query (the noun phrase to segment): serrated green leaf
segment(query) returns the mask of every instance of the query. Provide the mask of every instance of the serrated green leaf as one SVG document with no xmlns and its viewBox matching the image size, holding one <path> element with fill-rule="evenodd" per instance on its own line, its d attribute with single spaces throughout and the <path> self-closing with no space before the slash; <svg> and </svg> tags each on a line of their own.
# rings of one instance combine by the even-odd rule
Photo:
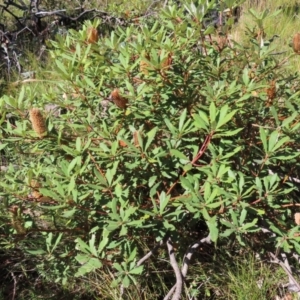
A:
<svg viewBox="0 0 300 300">
<path fill-rule="evenodd" d="M 144 151 L 148 151 L 147 150 L 153 141 L 155 137 L 158 130 L 158 127 L 154 127 L 151 131 L 147 133 L 147 138 L 148 136 L 147 140 L 144 150 Z"/>
<path fill-rule="evenodd" d="M 238 110 L 235 110 L 231 112 L 226 115 L 220 115 L 223 113 L 223 114 L 228 111 L 226 110 L 229 108 L 224 107 L 225 108 L 224 111 L 221 110 L 219 117 L 218 124 L 217 122 L 216 130 L 217 130 L 225 124 L 229 122 L 233 117 L 237 111 Z M 221 108 L 223 109 L 223 107 Z"/>
<path fill-rule="evenodd" d="M 140 267 L 135 267 L 135 268 L 130 270 L 129 273 L 131 274 L 138 275 L 142 274 L 143 270 L 143 266 L 138 266 Z"/>
<path fill-rule="evenodd" d="M 184 160 L 188 161 L 190 160 L 186 157 L 187 156 L 178 150 L 176 149 L 171 149 L 170 151 L 171 155 L 176 157 L 180 159 L 184 159 Z"/>
<path fill-rule="evenodd" d="M 47 252 L 41 249 L 37 249 L 39 250 L 24 250 L 27 252 L 33 255 L 43 255 L 47 253 Z"/>
<path fill-rule="evenodd" d="M 216 242 L 218 238 L 219 234 L 219 230 L 217 226 L 216 217 L 217 216 L 215 216 L 211 218 L 207 221 L 206 222 L 208 226 L 209 230 L 209 234 L 210 238 L 213 242 Z"/>
<path fill-rule="evenodd" d="M 216 107 L 214 102 L 211 102 L 211 103 L 209 107 L 209 112 L 210 124 L 211 124 L 216 121 Z"/>
<path fill-rule="evenodd" d="M 92 254 L 96 257 L 98 256 L 98 255 L 95 245 L 95 241 L 96 237 L 95 234 L 92 234 L 90 239 L 89 242 L 89 250 L 91 253 Z"/>
<path fill-rule="evenodd" d="M 260 134 L 260 138 L 263 144 L 263 148 L 266 154 L 268 152 L 267 139 L 266 133 L 263 127 L 260 127 L 259 130 Z"/>
</svg>

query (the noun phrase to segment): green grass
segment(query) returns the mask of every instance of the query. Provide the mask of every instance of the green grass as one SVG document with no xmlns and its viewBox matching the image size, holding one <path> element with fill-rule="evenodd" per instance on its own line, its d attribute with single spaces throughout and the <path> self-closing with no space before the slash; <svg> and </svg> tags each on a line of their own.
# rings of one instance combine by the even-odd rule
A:
<svg viewBox="0 0 300 300">
<path fill-rule="evenodd" d="M 300 0 L 276 0 L 272 1 L 259 1 L 259 5 L 250 5 L 251 1 L 246 1 L 243 6 L 242 14 L 237 26 L 233 29 L 232 35 L 233 41 L 242 42 L 246 39 L 245 32 L 247 27 L 252 28 L 256 26 L 257 27 L 251 15 L 248 11 L 251 8 L 260 13 L 267 9 L 269 17 L 266 18 L 264 22 L 265 37 L 265 41 L 267 41 L 276 35 L 278 36 L 274 40 L 272 45 L 275 47 L 274 53 L 283 53 L 281 54 L 276 54 L 277 57 L 282 59 L 293 53 L 291 46 L 292 39 L 295 34 L 300 31 L 300 14 L 296 15 L 296 4 L 298 4 L 300 9 Z M 286 64 L 296 71 L 300 70 L 300 55 L 293 55 Z M 270 16 L 274 13 L 280 10 L 280 13 L 275 17 Z"/>
</svg>

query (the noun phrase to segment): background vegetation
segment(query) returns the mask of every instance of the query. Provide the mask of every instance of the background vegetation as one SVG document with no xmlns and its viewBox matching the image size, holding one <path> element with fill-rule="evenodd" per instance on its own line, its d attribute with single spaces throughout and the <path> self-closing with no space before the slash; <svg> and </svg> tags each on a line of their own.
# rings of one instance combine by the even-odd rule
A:
<svg viewBox="0 0 300 300">
<path fill-rule="evenodd" d="M 2 40 L 4 46 L 2 70 L 4 78 L 0 102 L 1 110 L 0 237 L 1 246 L 0 267 L 2 278 L 1 293 L 2 299 L 180 299 L 271 299 L 296 299 L 298 291 L 299 217 L 298 209 L 299 161 L 299 86 L 297 50 L 292 42 L 298 22 L 297 3 L 226 1 L 220 3 L 201 1 L 195 3 L 149 2 L 104 3 L 78 2 L 78 11 L 98 7 L 81 19 L 74 6 L 59 7 L 54 1 L 44 1 L 40 9 L 50 11 L 65 9 L 63 16 L 55 14 L 39 21 L 28 0 L 25 12 L 16 6 L 17 1 L 7 1 L 14 13 L 28 28 L 29 37 L 15 27 L 15 18 L 4 9 Z M 240 22 L 235 23 L 237 9 L 242 6 Z M 8 64 L 7 55 L 15 60 Z"/>
</svg>

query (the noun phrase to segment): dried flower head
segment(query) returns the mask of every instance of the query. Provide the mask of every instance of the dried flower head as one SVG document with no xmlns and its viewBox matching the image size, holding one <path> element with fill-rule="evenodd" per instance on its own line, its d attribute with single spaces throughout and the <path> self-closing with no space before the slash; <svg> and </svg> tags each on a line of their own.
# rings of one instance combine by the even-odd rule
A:
<svg viewBox="0 0 300 300">
<path fill-rule="evenodd" d="M 93 43 L 97 43 L 99 38 L 98 32 L 96 28 L 92 27 L 91 27 L 87 29 L 87 41 L 89 44 Z"/>
<path fill-rule="evenodd" d="M 123 140 L 119 140 L 119 146 L 122 147 L 127 147 L 127 146 L 126 142 L 122 141 Z"/>
<path fill-rule="evenodd" d="M 110 98 L 119 108 L 125 109 L 128 103 L 128 99 L 127 99 L 120 95 L 119 91 L 118 89 L 114 89 L 111 93 Z"/>
<path fill-rule="evenodd" d="M 47 134 L 45 121 L 43 116 L 40 110 L 36 108 L 32 108 L 29 112 L 30 120 L 31 121 L 33 130 L 34 130 L 41 139 L 43 137 Z"/>
<path fill-rule="evenodd" d="M 34 189 L 42 187 L 41 186 L 41 184 L 35 179 L 31 179 L 30 183 L 30 187 Z"/>
<path fill-rule="evenodd" d="M 135 131 L 133 134 L 133 138 L 135 147 L 139 147 L 139 142 L 138 137 L 139 131 Z"/>
<path fill-rule="evenodd" d="M 295 213 L 294 217 L 295 221 L 296 224 L 299 225 L 300 225 L 300 213 Z"/>
<path fill-rule="evenodd" d="M 173 55 L 170 51 L 165 58 L 161 61 L 161 68 L 160 73 L 165 79 L 166 75 L 166 71 L 168 71 L 172 63 Z M 159 57 L 161 55 L 162 51 L 163 50 L 159 50 L 158 53 Z"/>
<path fill-rule="evenodd" d="M 15 205 L 14 205 L 10 207 L 9 210 L 12 214 L 12 215 L 17 216 L 18 214 L 19 206 Z"/>
<path fill-rule="evenodd" d="M 39 192 L 39 188 L 42 187 L 41 182 L 40 184 L 37 180 L 33 179 L 32 179 L 30 183 L 30 187 L 32 188 L 31 196 L 36 199 L 38 199 L 42 197 L 43 195 Z"/>
<path fill-rule="evenodd" d="M 276 83 L 274 80 L 270 82 L 269 88 L 267 88 L 266 93 L 267 91 L 268 101 L 267 106 L 273 105 L 272 104 L 272 100 L 276 97 Z"/>
<path fill-rule="evenodd" d="M 35 190 L 31 193 L 32 198 L 37 199 L 39 199 L 43 196 L 39 191 Z"/>
<path fill-rule="evenodd" d="M 149 54 L 150 53 L 145 52 L 141 53 L 143 54 L 142 60 L 140 62 L 140 72 L 146 75 L 150 74 L 149 73 L 148 69 L 149 67 L 150 66 L 148 60 L 149 62 L 151 58 Z"/>
<path fill-rule="evenodd" d="M 170 67 L 172 63 L 172 58 L 173 54 L 172 53 L 168 53 L 167 57 L 162 61 L 162 66 L 165 72 L 166 71 L 170 68 Z"/>
<path fill-rule="evenodd" d="M 296 33 L 293 38 L 292 44 L 294 52 L 297 54 L 300 54 L 300 33 Z"/>
<path fill-rule="evenodd" d="M 140 72 L 144 74 L 144 75 L 148 75 L 149 71 L 148 73 L 148 69 L 149 65 L 146 61 L 142 60 L 140 62 Z"/>
<path fill-rule="evenodd" d="M 14 205 L 15 206 L 10 207 L 9 211 L 11 212 L 11 223 L 12 227 L 16 230 L 17 234 L 26 234 L 26 230 L 24 226 L 24 222 L 21 215 L 22 211 L 21 210 L 18 206 Z"/>
</svg>

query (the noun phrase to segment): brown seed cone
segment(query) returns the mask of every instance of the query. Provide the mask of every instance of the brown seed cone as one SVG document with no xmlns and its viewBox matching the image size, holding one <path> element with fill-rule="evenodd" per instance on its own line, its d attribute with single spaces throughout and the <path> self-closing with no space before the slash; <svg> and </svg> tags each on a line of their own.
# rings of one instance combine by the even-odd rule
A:
<svg viewBox="0 0 300 300">
<path fill-rule="evenodd" d="M 140 63 L 140 72 L 144 74 L 144 75 L 148 75 L 149 74 L 148 69 L 149 64 L 145 61 L 141 60 Z"/>
<path fill-rule="evenodd" d="M 297 54 L 300 54 L 300 33 L 296 33 L 293 38 L 292 44 L 294 52 Z"/>
<path fill-rule="evenodd" d="M 43 195 L 40 193 L 38 189 L 43 186 L 37 181 L 38 180 L 32 179 L 30 183 L 30 188 L 31 186 L 32 190 L 31 196 L 36 199 L 38 199 L 42 197 Z"/>
<path fill-rule="evenodd" d="M 47 134 L 45 121 L 40 110 L 36 108 L 32 108 L 29 112 L 30 120 L 31 121 L 33 130 L 35 131 L 40 138 L 44 137 Z"/>
<path fill-rule="evenodd" d="M 34 199 L 38 199 L 42 197 L 43 196 L 39 191 L 35 190 L 34 190 L 31 194 Z"/>
<path fill-rule="evenodd" d="M 97 43 L 99 38 L 98 32 L 96 28 L 92 27 L 91 27 L 87 29 L 87 41 L 89 44 L 93 43 Z"/>
<path fill-rule="evenodd" d="M 111 93 L 110 98 L 119 108 L 124 109 L 126 108 L 128 103 L 128 99 L 125 98 L 121 96 L 118 89 L 114 89 Z"/>
<path fill-rule="evenodd" d="M 149 73 L 148 68 L 149 68 L 149 64 L 146 60 L 150 61 L 148 60 L 150 60 L 150 55 L 147 53 L 145 53 L 144 58 L 145 56 L 145 60 L 142 59 L 140 62 L 140 72 L 141 72 L 146 75 L 150 74 Z"/>
<path fill-rule="evenodd" d="M 32 179 L 30 183 L 30 187 L 33 188 L 37 188 L 41 187 L 41 185 L 37 180 L 33 179 Z"/>
<path fill-rule="evenodd" d="M 295 213 L 294 218 L 296 224 L 299 225 L 300 225 L 300 213 Z"/>
<path fill-rule="evenodd" d="M 21 234 L 22 235 L 26 234 L 26 229 L 25 229 L 23 220 L 19 218 L 13 217 L 12 216 L 11 222 L 14 229 L 16 230 L 17 234 Z"/>
<path fill-rule="evenodd" d="M 119 146 L 122 147 L 127 147 L 127 145 L 124 141 L 120 140 L 119 141 Z"/>
<path fill-rule="evenodd" d="M 267 106 L 268 106 L 272 105 L 272 101 L 276 96 L 276 84 L 274 80 L 270 82 L 270 85 L 268 89 L 267 87 L 266 93 L 267 91 L 268 101 Z"/>
<path fill-rule="evenodd" d="M 136 130 L 133 134 L 133 138 L 135 147 L 139 147 L 139 143 L 138 136 L 139 132 L 137 131 Z"/>
<path fill-rule="evenodd" d="M 222 52 L 221 51 L 228 45 L 228 42 L 227 37 L 223 36 L 219 36 L 217 43 L 218 43 L 218 47 L 217 45 L 218 51 Z"/>
<path fill-rule="evenodd" d="M 19 207 L 15 205 L 11 207 L 10 207 L 9 211 L 11 212 L 11 223 L 12 227 L 16 230 L 17 234 L 26 234 L 26 230 L 24 226 L 24 223 L 21 216 L 18 215 L 18 213 Z"/>
<path fill-rule="evenodd" d="M 172 63 L 172 53 L 168 53 L 168 54 L 167 58 L 163 60 L 162 65 L 163 70 L 166 71 L 169 69 Z"/>
<path fill-rule="evenodd" d="M 14 205 L 10 207 L 9 210 L 12 214 L 13 216 L 17 216 L 18 215 L 18 211 L 19 207 L 20 206 Z"/>
</svg>

